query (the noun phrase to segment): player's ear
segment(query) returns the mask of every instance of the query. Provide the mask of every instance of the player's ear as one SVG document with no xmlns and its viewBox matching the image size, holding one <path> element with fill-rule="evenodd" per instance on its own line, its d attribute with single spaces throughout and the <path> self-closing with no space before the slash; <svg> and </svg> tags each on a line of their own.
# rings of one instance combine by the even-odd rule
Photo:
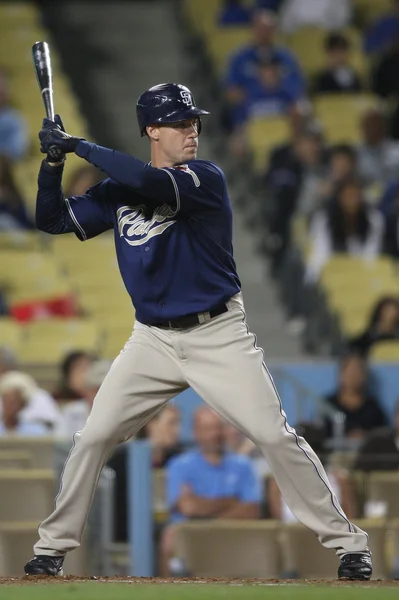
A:
<svg viewBox="0 0 399 600">
<path fill-rule="evenodd" d="M 147 126 L 147 129 L 146 127 L 147 134 L 150 139 L 150 140 L 157 141 L 159 140 L 159 128 L 154 126 Z"/>
</svg>

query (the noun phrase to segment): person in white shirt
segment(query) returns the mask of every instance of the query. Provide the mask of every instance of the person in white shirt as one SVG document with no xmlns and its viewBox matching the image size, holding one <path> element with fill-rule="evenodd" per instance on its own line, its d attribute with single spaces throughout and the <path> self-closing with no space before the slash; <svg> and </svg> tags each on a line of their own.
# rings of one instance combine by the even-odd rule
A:
<svg viewBox="0 0 399 600">
<path fill-rule="evenodd" d="M 36 387 L 28 404 L 21 410 L 20 417 L 20 421 L 27 424 L 36 423 L 42 424 L 46 426 L 50 435 L 53 429 L 58 423 L 61 417 L 61 414 L 57 404 L 50 393 L 36 385 Z M 10 348 L 4 346 L 0 346 L 0 377 L 4 374 L 13 371 L 18 370 L 18 363 L 15 355 Z M 2 413 L 2 405 L 0 401 L 0 420 Z"/>
<path fill-rule="evenodd" d="M 280 29 L 285 33 L 290 33 L 304 26 L 313 26 L 320 27 L 327 30 L 337 30 L 343 28 L 349 23 L 351 15 L 351 6 L 349 0 L 285 0 L 280 10 L 280 17 L 279 21 Z"/>
<path fill-rule="evenodd" d="M 21 418 L 21 414 L 24 409 L 28 407 L 31 400 L 37 389 L 34 379 L 27 374 L 17 371 L 10 371 L 0 377 L 0 390 L 2 409 L 2 419 L 0 422 L 0 436 L 9 435 L 34 436 L 47 435 L 47 430 L 44 424 L 36 422 L 24 422 Z"/>
<path fill-rule="evenodd" d="M 55 437 L 62 441 L 72 441 L 74 434 L 78 431 L 82 430 L 90 413 L 95 397 L 112 363 L 105 360 L 98 360 L 91 363 L 85 375 L 83 382 L 83 393 L 84 397 L 80 400 L 75 400 L 67 402 L 62 408 L 62 416 L 54 432 Z"/>
<path fill-rule="evenodd" d="M 305 283 L 313 283 L 317 280 L 323 266 L 334 253 L 345 253 L 352 256 L 359 256 L 366 260 L 373 260 L 378 257 L 382 247 L 384 228 L 383 216 L 376 210 L 367 206 L 363 198 L 361 185 L 354 179 L 349 179 L 342 183 L 335 198 L 330 201 L 326 207 L 316 212 L 311 220 L 309 234 L 311 245 L 311 250 L 305 273 Z"/>
</svg>

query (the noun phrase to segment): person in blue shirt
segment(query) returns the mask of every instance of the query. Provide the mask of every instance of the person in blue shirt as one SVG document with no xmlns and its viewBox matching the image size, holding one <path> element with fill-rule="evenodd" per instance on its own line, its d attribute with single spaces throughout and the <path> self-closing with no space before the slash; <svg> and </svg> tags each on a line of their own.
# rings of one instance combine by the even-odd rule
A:
<svg viewBox="0 0 399 600">
<path fill-rule="evenodd" d="M 249 119 L 258 118 L 266 118 L 287 115 L 295 106 L 299 98 L 288 89 L 282 75 L 282 64 L 276 56 L 271 56 L 261 60 L 258 69 L 258 82 L 251 89 L 247 97 L 241 110 L 237 111 L 237 124 L 241 124 Z"/>
<path fill-rule="evenodd" d="M 237 49 L 230 59 L 225 80 L 226 95 L 228 104 L 233 112 L 243 106 L 253 90 L 257 90 L 259 86 L 259 66 L 262 61 L 273 59 L 279 62 L 281 71 L 282 86 L 286 92 L 296 98 L 305 95 L 305 84 L 301 68 L 292 53 L 286 48 L 275 45 L 274 41 L 276 30 L 276 18 L 273 12 L 259 8 L 253 14 L 252 23 L 253 41 L 250 45 Z"/>
<path fill-rule="evenodd" d="M 202 407 L 197 410 L 194 420 L 194 436 L 197 447 L 170 460 L 167 466 L 167 503 L 170 515 L 169 526 L 164 531 L 161 543 L 160 564 L 160 575 L 166 576 L 170 574 L 169 563 L 175 552 L 176 530 L 174 525 L 188 519 L 241 519 L 256 519 L 260 517 L 260 507 L 262 499 L 261 487 L 250 459 L 244 456 L 225 451 L 225 444 L 223 422 L 219 415 L 207 407 Z"/>
<path fill-rule="evenodd" d="M 369 27 L 365 32 L 364 41 L 364 49 L 367 54 L 377 54 L 389 49 L 390 46 L 399 35 L 399 0 L 392 0 L 392 8 L 391 12 L 383 14 L 373 23 Z"/>
<path fill-rule="evenodd" d="M 117 257 L 122 278 L 136 311 L 134 328 L 123 349 L 113 363 L 95 398 L 90 415 L 83 430 L 74 435 L 74 444 L 65 466 L 54 512 L 39 526 L 39 539 L 34 548 L 35 557 L 24 566 L 28 575 L 60 575 L 65 554 L 79 546 L 99 474 L 108 456 L 118 443 L 133 436 L 172 398 L 190 386 L 219 414 L 250 438 L 266 456 L 287 503 L 298 519 L 316 531 L 321 543 L 335 550 L 340 559 L 339 576 L 367 580 L 372 571 L 366 533 L 348 520 L 334 495 L 321 463 L 308 444 L 289 426 L 278 394 L 254 335 L 248 330 L 240 283 L 233 256 L 232 233 L 232 209 L 223 170 L 211 161 L 196 159 L 202 117 L 210 113 L 197 107 L 191 91 L 181 84 L 163 83 L 146 90 L 139 98 L 136 106 L 140 135 L 149 139 L 152 162 L 146 163 L 122 152 L 94 144 L 65 132 L 60 118 L 44 119 L 40 133 L 41 151 L 47 155 L 39 170 L 36 221 L 38 228 L 52 234 L 75 233 L 81 242 L 113 229 Z M 65 198 L 61 187 L 65 154 L 74 153 L 107 173 L 107 178 L 80 196 Z"/>
<path fill-rule="evenodd" d="M 28 150 L 28 141 L 26 125 L 19 111 L 12 107 L 9 102 L 8 86 L 6 79 L 6 75 L 4 71 L 0 69 L 0 154 L 5 156 L 12 160 L 20 160 L 25 156 Z"/>
</svg>

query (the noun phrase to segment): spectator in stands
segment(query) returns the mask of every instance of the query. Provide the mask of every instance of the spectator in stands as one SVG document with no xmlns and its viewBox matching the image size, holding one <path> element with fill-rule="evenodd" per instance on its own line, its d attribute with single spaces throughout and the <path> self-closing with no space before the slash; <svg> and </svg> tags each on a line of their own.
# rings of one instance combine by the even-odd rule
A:
<svg viewBox="0 0 399 600">
<path fill-rule="evenodd" d="M 28 424 L 37 423 L 45 425 L 50 433 L 57 426 L 61 416 L 59 409 L 52 396 L 47 391 L 36 386 L 29 403 L 23 408 L 19 416 L 21 421 Z M 0 346 L 0 377 L 5 374 L 19 369 L 17 360 L 12 350 L 4 346 Z M 0 419 L 1 417 L 1 402 L 0 404 Z"/>
<path fill-rule="evenodd" d="M 372 260 L 376 258 L 382 249 L 384 230 L 384 223 L 381 215 L 376 209 L 370 208 L 366 205 L 362 192 L 362 187 L 356 179 L 351 179 L 343 182 L 338 191 L 335 198 L 329 202 L 327 206 L 317 211 L 310 221 L 309 236 L 311 247 L 311 251 L 306 269 L 305 280 L 309 283 L 316 281 L 325 262 L 335 253 L 346 253 L 353 256 L 359 256 L 366 260 Z"/>
<path fill-rule="evenodd" d="M 84 397 L 86 389 L 85 386 L 85 378 L 90 365 L 95 358 L 88 352 L 78 350 L 70 353 L 63 359 L 61 366 L 61 380 L 53 395 L 56 400 L 61 402 L 65 402 L 73 400 L 80 400 Z"/>
<path fill-rule="evenodd" d="M 153 453 L 152 460 L 154 468 L 163 468 L 172 457 L 179 454 L 183 451 L 184 446 L 180 441 L 180 431 L 181 419 L 179 407 L 170 404 L 166 406 L 142 428 L 136 438 L 148 439 L 151 443 Z"/>
<path fill-rule="evenodd" d="M 340 412 L 344 417 L 344 433 L 347 438 L 362 440 L 367 433 L 376 428 L 387 425 L 387 418 L 383 411 L 377 398 L 369 392 L 369 376 L 365 360 L 357 354 L 347 354 L 341 361 L 340 366 L 338 387 L 334 393 L 326 397 L 325 401 L 334 409 Z M 330 439 L 333 435 L 333 423 L 330 418 L 325 417 L 325 436 Z"/>
<path fill-rule="evenodd" d="M 218 26 L 236 26 L 247 25 L 250 23 L 251 15 L 251 9 L 244 0 L 225 0 L 218 16 Z"/>
<path fill-rule="evenodd" d="M 388 191 L 385 200 L 385 205 L 382 207 L 385 220 L 384 252 L 384 253 L 397 261 L 399 258 L 399 182 L 392 183 L 392 198 L 389 198 Z"/>
<path fill-rule="evenodd" d="M 328 459 L 326 455 L 324 447 L 325 435 L 322 427 L 314 424 L 305 422 L 297 424 L 296 429 L 297 434 L 307 442 L 313 449 L 319 457 L 326 471 L 333 490 L 347 517 L 351 520 L 358 516 L 358 510 L 355 495 L 349 478 L 349 474 L 346 469 L 334 467 L 328 463 Z M 285 522 L 296 522 L 297 520 L 286 503 L 282 496 L 277 483 L 274 477 L 268 477 L 268 504 L 270 517 Z M 300 439 L 301 446 L 304 442 Z"/>
<path fill-rule="evenodd" d="M 384 427 L 371 432 L 365 438 L 359 449 L 357 458 L 353 469 L 369 472 L 372 471 L 382 471 L 399 470 L 399 399 L 396 404 L 393 427 Z"/>
<path fill-rule="evenodd" d="M 354 68 L 350 64 L 350 42 L 344 34 L 338 33 L 331 33 L 326 36 L 324 46 L 326 54 L 326 67 L 316 75 L 314 90 L 315 94 L 328 93 L 352 93 L 362 91 L 362 84 L 360 79 Z"/>
<path fill-rule="evenodd" d="M 238 49 L 230 59 L 228 69 L 226 81 L 226 93 L 231 112 L 231 130 L 239 122 L 245 101 L 253 89 L 257 89 L 259 85 L 259 64 L 266 58 L 272 56 L 278 60 L 283 70 L 283 88 L 294 97 L 301 97 L 305 90 L 304 80 L 299 65 L 294 57 L 288 49 L 275 45 L 274 41 L 276 30 L 276 18 L 273 12 L 261 9 L 253 12 L 252 23 L 253 42 L 248 46 Z"/>
<path fill-rule="evenodd" d="M 321 184 L 325 177 L 325 161 L 323 143 L 320 127 L 313 123 L 309 123 L 302 129 L 294 134 L 290 144 L 278 148 L 272 153 L 266 179 L 266 190 L 263 217 L 266 229 L 269 231 L 268 240 L 273 270 L 278 270 L 280 262 L 289 244 L 291 217 L 296 211 L 308 217 L 317 208 L 319 201 L 319 191 Z"/>
<path fill-rule="evenodd" d="M 17 435 L 30 436 L 45 435 L 48 431 L 44 424 L 37 422 L 26 422 L 21 417 L 22 411 L 27 408 L 37 390 L 37 385 L 33 378 L 27 374 L 17 371 L 10 371 L 0 377 L 0 392 L 2 407 L 2 419 L 0 422 L 0 435 Z"/>
<path fill-rule="evenodd" d="M 349 346 L 351 350 L 365 357 L 367 357 L 372 346 L 380 341 L 387 340 L 399 339 L 399 297 L 388 296 L 381 299 L 374 308 L 371 317 L 370 321 L 365 331 L 360 335 L 349 340 Z"/>
<path fill-rule="evenodd" d="M 167 484 L 167 495 L 170 513 L 170 524 L 163 532 L 160 550 L 161 575 L 164 576 L 170 573 L 170 560 L 175 555 L 176 532 L 174 525 L 187 519 L 213 518 L 236 519 L 255 519 L 260 517 L 261 493 L 259 483 L 250 460 L 245 457 L 224 452 L 223 420 L 208 407 L 200 407 L 195 414 L 194 435 L 198 448 L 173 459 L 168 463 Z"/>
<path fill-rule="evenodd" d="M 258 72 L 257 82 L 250 89 L 242 106 L 242 111 L 237 111 L 236 121 L 236 125 L 240 125 L 249 119 L 258 118 L 271 118 L 288 114 L 301 99 L 290 90 L 289 84 L 284 80 L 283 69 L 280 59 L 277 56 L 271 55 L 261 59 L 257 68 Z"/>
<path fill-rule="evenodd" d="M 399 207 L 399 179 L 395 179 L 387 184 L 383 192 L 378 204 L 378 208 L 385 217 L 389 216 L 393 219 Z"/>
<path fill-rule="evenodd" d="M 281 30 L 285 33 L 290 33 L 306 26 L 314 26 L 323 28 L 329 30 L 335 30 L 343 28 L 349 23 L 351 15 L 350 0 L 285 0 L 281 8 L 279 21 Z"/>
<path fill-rule="evenodd" d="M 7 80 L 4 70 L 0 69 L 0 155 L 4 155 L 11 160 L 19 160 L 23 158 L 27 152 L 28 148 L 28 143 L 26 127 L 21 115 L 16 109 L 12 108 L 9 102 L 9 98 Z"/>
<path fill-rule="evenodd" d="M 87 164 L 75 169 L 72 174 L 65 189 L 65 196 L 68 198 L 74 196 L 79 196 L 85 194 L 88 189 L 101 181 L 104 177 L 100 170 L 90 164 Z"/>
<path fill-rule="evenodd" d="M 82 395 L 80 399 L 72 400 L 63 405 L 61 409 L 62 417 L 54 433 L 56 437 L 63 440 L 72 441 L 74 434 L 78 431 L 82 430 L 90 413 L 95 397 L 104 379 L 110 368 L 111 362 L 104 360 L 97 360 L 90 363 L 83 377 L 82 383 L 79 387 Z"/>
<path fill-rule="evenodd" d="M 346 180 L 351 179 L 357 175 L 357 157 L 355 149 L 350 144 L 338 144 L 331 147 L 328 154 L 328 158 L 327 173 L 320 186 L 318 192 L 320 196 L 320 204 L 332 199 L 336 194 L 340 187 Z"/>
<path fill-rule="evenodd" d="M 366 111 L 363 116 L 361 122 L 361 127 L 363 142 L 357 147 L 359 175 L 366 184 L 377 184 L 385 186 L 387 182 L 397 177 L 399 168 L 399 143 L 389 138 L 387 131 L 387 119 L 383 110 L 377 106 Z"/>
<path fill-rule="evenodd" d="M 373 70 L 372 77 L 372 91 L 383 98 L 388 98 L 391 96 L 399 94 L 399 79 L 398 75 L 399 69 L 399 31 L 392 45 L 379 59 Z"/>
<path fill-rule="evenodd" d="M 364 46 L 366 53 L 380 53 L 389 48 L 395 39 L 399 34 L 399 0 L 392 0 L 392 8 L 391 12 L 382 15 L 370 26 L 365 35 Z"/>
<path fill-rule="evenodd" d="M 6 230 L 35 229 L 34 221 L 28 213 L 21 195 L 18 190 L 11 168 L 10 158 L 0 154 L 0 230 Z"/>
</svg>

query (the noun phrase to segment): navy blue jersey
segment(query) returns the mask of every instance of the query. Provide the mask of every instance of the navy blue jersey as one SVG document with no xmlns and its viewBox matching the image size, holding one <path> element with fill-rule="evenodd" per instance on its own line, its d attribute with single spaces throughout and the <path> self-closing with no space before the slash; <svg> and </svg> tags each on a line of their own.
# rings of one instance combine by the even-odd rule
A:
<svg viewBox="0 0 399 600">
<path fill-rule="evenodd" d="M 180 317 L 188 314 L 208 311 L 235 295 L 241 289 L 233 258 L 232 237 L 232 212 L 223 172 L 211 162 L 198 160 L 174 168 L 156 169 L 132 157 L 85 142 L 80 142 L 77 152 L 113 176 L 90 188 L 84 195 L 65 199 L 70 225 L 62 231 L 74 231 L 80 240 L 90 239 L 108 230 L 114 229 L 117 257 L 121 274 L 136 311 L 136 318 L 141 322 L 151 324 Z M 38 211 L 40 207 L 40 194 L 49 196 L 49 188 L 60 189 L 61 173 L 51 176 L 47 167 L 46 171 L 42 169 L 39 175 Z"/>
</svg>

